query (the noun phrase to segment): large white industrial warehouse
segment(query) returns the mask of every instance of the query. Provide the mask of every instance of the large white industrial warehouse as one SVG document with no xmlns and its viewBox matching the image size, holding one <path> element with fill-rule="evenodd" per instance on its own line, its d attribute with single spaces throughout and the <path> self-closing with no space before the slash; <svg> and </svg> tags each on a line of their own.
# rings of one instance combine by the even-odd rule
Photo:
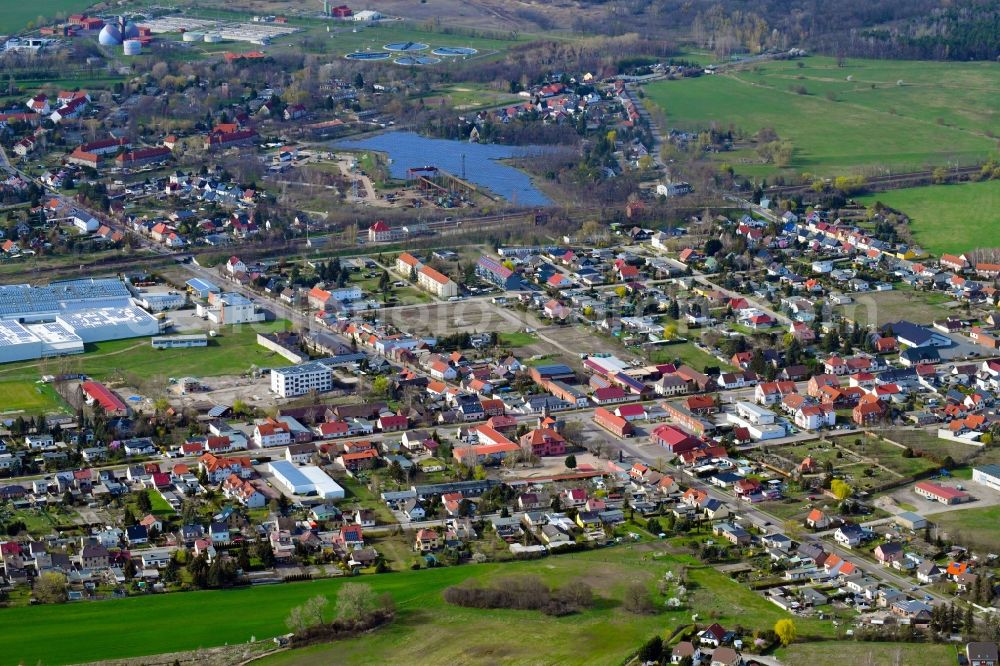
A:
<svg viewBox="0 0 1000 666">
<path fill-rule="evenodd" d="M 291 494 L 303 496 L 315 495 L 323 499 L 342 499 L 346 496 L 344 489 L 318 467 L 313 465 L 306 465 L 299 467 L 287 461 L 276 461 L 268 463 L 268 467 L 278 485 Z"/>
<path fill-rule="evenodd" d="M 84 349 L 82 340 L 69 329 L 56 322 L 29 324 L 25 325 L 15 321 L 0 320 L 0 362 L 8 362 L 82 353 Z"/>
<path fill-rule="evenodd" d="M 159 331 L 159 321 L 147 312 L 133 305 L 118 308 L 100 308 L 75 311 L 57 316 L 56 321 L 61 322 L 76 333 L 86 343 L 157 335 Z"/>
<path fill-rule="evenodd" d="M 131 292 L 123 281 L 115 278 L 73 280 L 44 286 L 18 285 L 0 285 L 0 363 L 82 353 L 86 343 L 158 335 L 160 324 L 156 318 L 133 304 Z"/>
<path fill-rule="evenodd" d="M 0 319 L 16 319 L 22 322 L 52 320 L 54 316 L 69 311 L 97 308 L 126 307 L 132 305 L 130 292 L 127 285 L 121 280 L 114 278 L 102 278 L 98 279 L 83 279 L 54 283 L 44 286 L 33 286 L 26 284 L 0 286 Z"/>
</svg>

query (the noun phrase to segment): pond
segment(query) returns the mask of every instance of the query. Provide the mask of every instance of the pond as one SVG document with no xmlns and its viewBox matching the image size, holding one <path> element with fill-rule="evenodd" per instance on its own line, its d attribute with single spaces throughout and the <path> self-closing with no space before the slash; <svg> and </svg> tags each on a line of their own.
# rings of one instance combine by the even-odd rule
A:
<svg viewBox="0 0 1000 666">
<path fill-rule="evenodd" d="M 362 140 L 345 140 L 334 142 L 334 147 L 377 151 L 386 153 L 391 160 L 390 173 L 393 178 L 406 179 L 407 169 L 426 166 L 434 166 L 460 177 L 463 172 L 463 154 L 465 176 L 468 181 L 485 188 L 519 206 L 545 206 L 551 203 L 547 197 L 533 185 L 529 176 L 523 172 L 498 160 L 541 153 L 552 148 L 541 146 L 512 146 L 473 143 L 424 137 L 412 132 L 399 131 L 382 133 Z"/>
</svg>

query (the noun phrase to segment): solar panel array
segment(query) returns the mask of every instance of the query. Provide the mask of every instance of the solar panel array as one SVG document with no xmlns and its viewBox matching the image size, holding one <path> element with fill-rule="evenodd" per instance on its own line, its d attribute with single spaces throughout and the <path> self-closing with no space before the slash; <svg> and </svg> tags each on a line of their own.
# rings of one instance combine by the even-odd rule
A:
<svg viewBox="0 0 1000 666">
<path fill-rule="evenodd" d="M 10 347 L 14 346 L 34 343 L 38 343 L 38 338 L 21 324 L 15 321 L 10 321 L 0 320 L 0 347 Z"/>
<path fill-rule="evenodd" d="M 82 342 L 81 338 L 70 329 L 58 322 L 49 322 L 30 325 L 30 330 L 45 343 L 52 344 Z"/>
<path fill-rule="evenodd" d="M 134 306 L 129 306 L 122 308 L 99 308 L 61 314 L 58 319 L 76 330 L 98 328 L 113 325 L 144 324 L 152 317 L 143 310 Z"/>
<path fill-rule="evenodd" d="M 46 286 L 16 285 L 0 285 L 0 316 L 11 317 L 58 311 L 68 309 L 75 309 L 84 304 L 99 302 L 104 306 L 115 305 L 128 301 L 131 295 L 125 283 L 115 278 L 85 279 L 54 283 Z"/>
</svg>

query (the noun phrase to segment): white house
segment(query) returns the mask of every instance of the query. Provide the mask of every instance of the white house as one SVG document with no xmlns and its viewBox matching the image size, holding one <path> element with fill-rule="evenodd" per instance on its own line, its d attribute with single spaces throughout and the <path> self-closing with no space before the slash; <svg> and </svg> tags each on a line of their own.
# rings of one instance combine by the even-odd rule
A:
<svg viewBox="0 0 1000 666">
<path fill-rule="evenodd" d="M 99 228 L 100 224 L 98 220 L 92 216 L 84 212 L 76 211 L 72 216 L 73 225 L 85 233 L 91 233 L 95 231 Z"/>
<path fill-rule="evenodd" d="M 254 430 L 253 439 L 258 448 L 267 448 L 281 446 L 286 446 L 291 443 L 291 432 L 289 427 L 285 423 L 270 418 L 256 425 Z"/>
<path fill-rule="evenodd" d="M 795 424 L 800 428 L 810 430 L 834 425 L 836 420 L 836 414 L 831 405 L 819 405 L 811 404 L 809 405 L 804 405 L 797 410 L 794 417 Z"/>
</svg>

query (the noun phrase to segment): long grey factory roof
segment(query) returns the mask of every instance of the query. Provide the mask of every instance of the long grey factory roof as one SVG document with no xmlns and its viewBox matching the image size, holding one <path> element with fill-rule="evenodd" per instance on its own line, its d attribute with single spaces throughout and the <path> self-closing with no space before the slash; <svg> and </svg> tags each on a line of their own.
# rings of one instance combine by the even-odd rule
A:
<svg viewBox="0 0 1000 666">
<path fill-rule="evenodd" d="M 103 307 L 113 307 L 127 302 L 131 295 L 124 282 L 114 278 L 102 278 L 100 279 L 81 279 L 55 283 L 45 286 L 15 285 L 0 285 L 0 316 L 14 316 L 21 313 L 25 314 L 77 309 L 78 304 L 100 302 Z"/>
</svg>

